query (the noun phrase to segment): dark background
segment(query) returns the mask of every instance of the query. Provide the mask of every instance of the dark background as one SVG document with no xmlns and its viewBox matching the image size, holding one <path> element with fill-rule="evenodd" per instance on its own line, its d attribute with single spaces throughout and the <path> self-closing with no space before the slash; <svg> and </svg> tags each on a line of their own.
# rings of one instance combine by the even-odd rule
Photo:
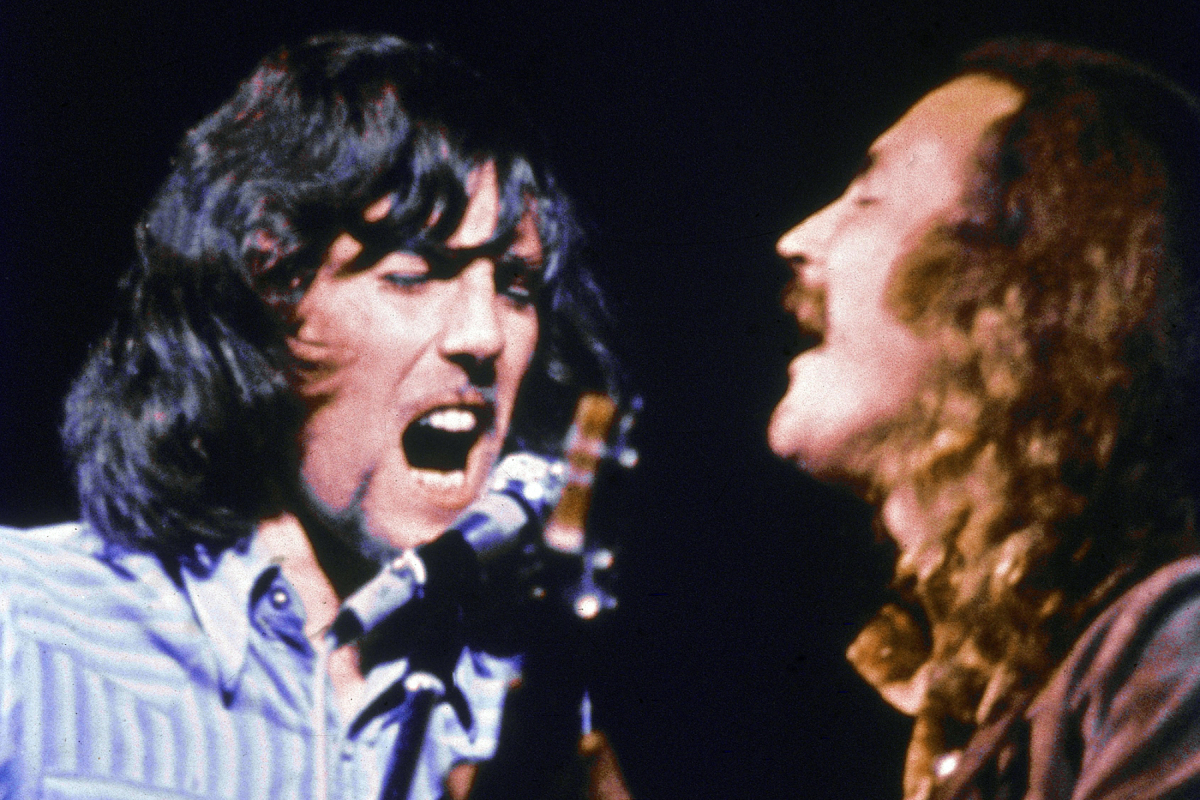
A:
<svg viewBox="0 0 1200 800">
<path fill-rule="evenodd" d="M 948 69 L 955 54 L 991 35 L 1034 33 L 1118 50 L 1200 90 L 1195 42 L 1200 25 L 1196 2 L 926 4 L 761 2 L 672 4 L 526 1 L 512 7 L 466 0 L 319 3 L 180 1 L 88 5 L 49 0 L 35 8 L 2 10 L 0 331 L 4 357 L 0 387 L 0 520 L 26 525 L 72 517 L 74 504 L 56 443 L 60 401 L 91 340 L 104 328 L 115 279 L 132 257 L 131 225 L 167 170 L 168 157 L 183 132 L 227 97 L 260 56 L 280 43 L 328 29 L 387 30 L 414 39 L 434 39 L 520 96 L 544 125 L 563 178 L 592 227 L 600 274 L 629 342 L 629 363 L 647 399 L 640 430 L 642 465 L 599 500 L 609 518 L 621 518 L 621 607 L 601 630 L 595 665 L 596 718 L 615 740 L 635 793 L 642 798 L 897 798 L 907 724 L 869 691 L 842 661 L 845 646 L 879 602 L 888 556 L 873 544 L 864 509 L 815 486 L 768 454 L 763 434 L 770 408 L 782 393 L 793 333 L 777 302 L 786 274 L 772 253 L 778 234 L 835 194 L 869 142 Z"/>
</svg>

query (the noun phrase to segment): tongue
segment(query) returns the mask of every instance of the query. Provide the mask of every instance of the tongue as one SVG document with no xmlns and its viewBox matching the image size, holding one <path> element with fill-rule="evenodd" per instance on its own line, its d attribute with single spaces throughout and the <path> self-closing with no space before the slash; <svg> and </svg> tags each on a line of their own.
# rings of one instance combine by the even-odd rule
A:
<svg viewBox="0 0 1200 800">
<path fill-rule="evenodd" d="M 478 440 L 484 427 L 477 425 L 469 431 L 455 432 L 434 428 L 425 417 L 409 425 L 402 437 L 402 443 L 407 461 L 412 468 L 446 472 L 450 472 L 464 469 L 471 449 Z"/>
</svg>

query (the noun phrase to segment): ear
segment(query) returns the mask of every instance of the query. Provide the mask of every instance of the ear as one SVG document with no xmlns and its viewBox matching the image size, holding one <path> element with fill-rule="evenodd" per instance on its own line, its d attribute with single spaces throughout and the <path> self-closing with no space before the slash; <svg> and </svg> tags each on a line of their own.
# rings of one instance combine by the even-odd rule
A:
<svg viewBox="0 0 1200 800">
<path fill-rule="evenodd" d="M 337 348 L 323 340 L 321 325 L 316 320 L 320 317 L 305 316 L 298 309 L 299 326 L 295 333 L 286 338 L 286 344 L 294 362 L 294 385 L 301 397 L 310 398 L 334 394 L 338 372 Z"/>
</svg>

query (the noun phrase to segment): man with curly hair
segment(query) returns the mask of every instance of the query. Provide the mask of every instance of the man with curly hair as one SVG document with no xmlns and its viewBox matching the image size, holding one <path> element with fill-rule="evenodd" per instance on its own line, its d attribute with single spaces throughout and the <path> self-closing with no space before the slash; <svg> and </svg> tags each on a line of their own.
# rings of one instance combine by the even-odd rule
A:
<svg viewBox="0 0 1200 800">
<path fill-rule="evenodd" d="M 281 49 L 263 60 L 230 100 L 186 134 L 165 182 L 137 227 L 137 259 L 122 285 L 115 323 L 91 354 L 67 401 L 64 439 L 77 476 L 83 523 L 0 533 L 0 794 L 5 797 L 410 798 L 463 797 L 473 777 L 470 765 L 492 757 L 506 691 L 519 677 L 520 653 L 470 618 L 473 557 L 462 538 L 441 534 L 483 492 L 494 463 L 506 448 L 545 453 L 564 437 L 575 397 L 585 387 L 620 397 L 621 375 L 600 334 L 604 311 L 595 285 L 574 255 L 578 237 L 569 202 L 542 161 L 534 129 L 502 93 L 436 48 L 389 37 L 337 34 Z M 464 581 L 432 586 L 435 565 Z"/>
<path fill-rule="evenodd" d="M 1159 77 L 1114 56 L 1034 40 L 988 43 L 967 56 L 958 75 L 927 95 L 876 141 L 844 195 L 782 236 L 777 248 L 795 272 L 784 302 L 813 344 L 791 362 L 789 388 L 774 412 L 768 434 L 772 448 L 822 480 L 850 486 L 877 506 L 877 525 L 897 546 L 896 597 L 850 646 L 849 659 L 891 704 L 916 718 L 904 774 L 904 798 L 1200 798 L 1200 575 L 1195 518 L 1200 417 L 1200 112 L 1194 99 Z"/>
</svg>

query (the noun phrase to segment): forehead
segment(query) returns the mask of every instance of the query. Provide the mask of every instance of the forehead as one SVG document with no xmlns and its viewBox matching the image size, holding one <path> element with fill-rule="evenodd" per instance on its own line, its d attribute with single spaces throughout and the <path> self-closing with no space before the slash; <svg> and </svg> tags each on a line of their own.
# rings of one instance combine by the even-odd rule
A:
<svg viewBox="0 0 1200 800">
<path fill-rule="evenodd" d="M 467 248 L 479 246 L 488 241 L 494 234 L 500 211 L 499 186 L 494 162 L 489 161 L 474 169 L 468 176 L 466 188 L 469 201 L 459 226 L 447 241 L 447 246 L 454 248 Z"/>
<path fill-rule="evenodd" d="M 453 249 L 467 249 L 484 245 L 496 235 L 498 223 L 502 212 L 501 188 L 495 162 L 487 161 L 469 173 L 466 185 L 468 204 L 458 227 L 446 241 L 446 246 Z M 514 232 L 514 239 L 509 249 L 514 255 L 535 262 L 541 258 L 542 249 L 535 213 L 536 204 L 529 198 L 523 198 L 524 210 Z"/>
<path fill-rule="evenodd" d="M 1022 93 L 1009 83 L 983 75 L 968 75 L 956 79 L 932 91 L 911 107 L 900 120 L 877 139 L 870 149 L 871 171 L 905 182 L 912 192 L 940 195 L 930 199 L 944 205 L 958 196 L 941 198 L 940 194 L 955 193 L 971 173 L 981 139 L 992 124 L 1018 109 L 1022 101 Z"/>
</svg>

